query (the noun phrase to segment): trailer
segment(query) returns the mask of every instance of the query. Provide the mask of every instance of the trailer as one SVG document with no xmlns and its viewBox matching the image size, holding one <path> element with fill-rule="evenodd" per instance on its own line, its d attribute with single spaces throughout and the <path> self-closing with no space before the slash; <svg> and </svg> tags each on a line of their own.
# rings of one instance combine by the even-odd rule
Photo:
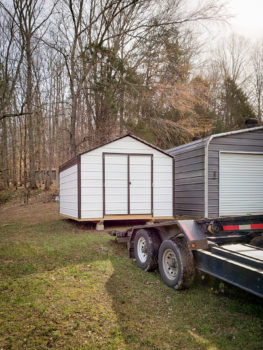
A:
<svg viewBox="0 0 263 350">
<path fill-rule="evenodd" d="M 150 272 L 158 267 L 162 279 L 168 286 L 177 290 L 187 288 L 192 284 L 197 269 L 233 285 L 241 288 L 260 297 L 263 297 L 263 215 L 254 215 L 252 216 L 228 217 L 215 219 L 187 220 L 175 220 L 131 227 L 124 231 L 111 231 L 110 235 L 115 236 L 118 243 L 127 243 L 130 258 L 134 258 L 139 268 Z"/>
</svg>

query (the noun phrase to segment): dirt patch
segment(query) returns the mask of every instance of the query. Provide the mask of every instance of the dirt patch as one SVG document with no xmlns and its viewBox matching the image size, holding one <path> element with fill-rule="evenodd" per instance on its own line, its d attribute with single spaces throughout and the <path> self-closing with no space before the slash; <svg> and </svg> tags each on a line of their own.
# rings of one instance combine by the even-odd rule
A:
<svg viewBox="0 0 263 350">
<path fill-rule="evenodd" d="M 6 224 L 10 222 L 19 221 L 24 223 L 29 222 L 33 224 L 38 223 L 45 222 L 58 219 L 60 217 L 58 213 L 58 203 L 53 202 L 49 203 L 35 203 L 26 205 L 16 204 L 9 205 L 4 207 L 0 208 L 0 224 Z"/>
</svg>

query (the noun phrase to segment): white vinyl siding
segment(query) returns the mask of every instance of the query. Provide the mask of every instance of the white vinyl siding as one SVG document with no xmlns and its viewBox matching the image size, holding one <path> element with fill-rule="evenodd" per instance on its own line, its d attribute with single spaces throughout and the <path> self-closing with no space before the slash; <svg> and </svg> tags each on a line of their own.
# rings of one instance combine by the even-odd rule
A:
<svg viewBox="0 0 263 350">
<path fill-rule="evenodd" d="M 60 213 L 66 215 L 71 216 L 77 218 L 78 216 L 78 195 L 77 172 L 77 164 L 59 173 L 59 178 L 60 208 Z"/>
<path fill-rule="evenodd" d="M 220 196 L 219 200 L 220 216 L 240 215 L 261 214 L 263 213 L 263 154 L 235 153 L 220 153 L 219 188 Z"/>
<path fill-rule="evenodd" d="M 153 217 L 171 217 L 173 214 L 173 203 L 172 199 L 173 195 L 172 171 L 173 160 L 172 158 L 129 136 L 112 142 L 106 145 L 81 155 L 81 218 L 85 218 L 89 219 L 96 218 L 103 218 L 103 188 L 102 153 L 113 153 L 146 154 L 153 155 Z M 125 195 L 123 185 L 119 189 L 114 189 L 116 196 Z M 133 210 L 137 212 L 137 204 L 134 203 Z M 145 184 L 147 188 L 149 182 L 147 177 Z M 147 189 L 145 189 L 142 195 L 147 195 Z M 134 193 L 139 192 L 134 187 Z M 107 215 L 110 208 L 107 208 Z M 124 212 L 127 207 L 123 207 Z M 150 155 L 148 158 L 151 159 Z"/>
</svg>

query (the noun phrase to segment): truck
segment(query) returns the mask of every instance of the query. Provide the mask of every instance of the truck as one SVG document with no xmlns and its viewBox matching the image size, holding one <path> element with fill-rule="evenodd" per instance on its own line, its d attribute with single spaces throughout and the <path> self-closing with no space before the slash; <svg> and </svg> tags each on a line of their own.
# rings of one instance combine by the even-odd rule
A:
<svg viewBox="0 0 263 350">
<path fill-rule="evenodd" d="M 250 216 L 228 217 L 212 219 L 202 219 L 196 220 L 186 219 L 137 225 L 122 231 L 110 231 L 110 235 L 115 236 L 118 243 L 127 243 L 129 257 L 135 259 L 137 266 L 145 271 L 152 271 L 158 268 L 162 279 L 166 285 L 176 290 L 187 288 L 192 284 L 197 270 L 210 275 L 238 287 L 259 297 L 263 298 L 263 215 L 248 215 Z"/>
</svg>

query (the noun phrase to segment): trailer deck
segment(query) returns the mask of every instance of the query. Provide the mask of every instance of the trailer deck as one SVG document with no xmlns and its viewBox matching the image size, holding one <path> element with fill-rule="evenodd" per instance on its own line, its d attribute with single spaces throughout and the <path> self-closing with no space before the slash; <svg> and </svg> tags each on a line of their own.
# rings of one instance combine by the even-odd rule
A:
<svg viewBox="0 0 263 350">
<path fill-rule="evenodd" d="M 248 244 L 242 244 L 238 243 L 236 244 L 226 244 L 221 246 L 211 245 L 209 250 L 203 250 L 201 249 L 194 252 L 196 267 L 201 271 L 209 274 L 245 290 L 258 296 L 263 298 L 263 248 L 252 246 Z"/>
</svg>

